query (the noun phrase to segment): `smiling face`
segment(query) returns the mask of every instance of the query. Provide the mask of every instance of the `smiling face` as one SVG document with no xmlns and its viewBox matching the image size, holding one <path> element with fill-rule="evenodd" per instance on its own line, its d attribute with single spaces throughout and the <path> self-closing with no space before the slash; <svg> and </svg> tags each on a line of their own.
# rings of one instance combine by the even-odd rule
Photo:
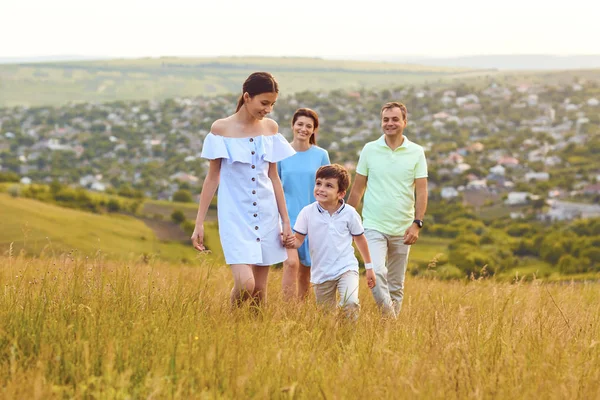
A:
<svg viewBox="0 0 600 400">
<path fill-rule="evenodd" d="M 303 116 L 299 116 L 295 122 L 292 127 L 293 131 L 294 139 L 301 141 L 310 141 L 310 137 L 314 134 L 315 127 L 315 123 L 313 119 L 309 117 Z"/>
<path fill-rule="evenodd" d="M 383 132 L 386 136 L 393 137 L 400 135 L 401 137 L 403 131 L 406 126 L 406 119 L 405 119 L 401 109 L 398 107 L 392 107 L 394 108 L 383 109 L 381 116 L 381 124 Z"/>
<path fill-rule="evenodd" d="M 339 186 L 337 178 L 316 178 L 314 190 L 314 196 L 317 201 L 321 203 L 328 204 L 337 204 L 340 200 L 344 198 L 346 191 L 339 191 Z"/>
<path fill-rule="evenodd" d="M 261 120 L 267 115 L 271 113 L 277 100 L 278 94 L 274 92 L 267 92 L 265 93 L 257 94 L 256 96 L 252 97 L 247 93 L 244 94 L 244 103 L 248 112 L 255 118 Z"/>
</svg>

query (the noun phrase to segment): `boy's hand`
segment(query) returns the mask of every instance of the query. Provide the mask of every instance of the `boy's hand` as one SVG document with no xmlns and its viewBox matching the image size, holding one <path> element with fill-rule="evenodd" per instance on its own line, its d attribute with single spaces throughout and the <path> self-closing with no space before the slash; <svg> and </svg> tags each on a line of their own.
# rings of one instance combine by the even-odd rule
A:
<svg viewBox="0 0 600 400">
<path fill-rule="evenodd" d="M 295 241 L 296 241 L 294 236 L 291 236 L 284 240 L 284 247 L 291 249 L 296 247 L 295 245 Z"/>
<path fill-rule="evenodd" d="M 373 269 L 368 269 L 367 268 L 366 273 L 367 284 L 370 289 L 373 289 L 376 285 L 376 277 Z"/>
</svg>

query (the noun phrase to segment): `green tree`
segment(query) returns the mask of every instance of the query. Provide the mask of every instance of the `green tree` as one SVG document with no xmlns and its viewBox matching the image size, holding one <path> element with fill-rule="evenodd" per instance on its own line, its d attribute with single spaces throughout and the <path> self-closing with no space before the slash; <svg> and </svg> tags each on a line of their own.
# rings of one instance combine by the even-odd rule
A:
<svg viewBox="0 0 600 400">
<path fill-rule="evenodd" d="M 192 202 L 193 198 L 191 192 L 188 190 L 183 189 L 176 191 L 173 195 L 173 201 L 178 202 Z"/>
<path fill-rule="evenodd" d="M 180 210 L 174 210 L 171 215 L 171 220 L 175 223 L 179 225 L 180 224 L 186 220 L 185 214 Z"/>
</svg>

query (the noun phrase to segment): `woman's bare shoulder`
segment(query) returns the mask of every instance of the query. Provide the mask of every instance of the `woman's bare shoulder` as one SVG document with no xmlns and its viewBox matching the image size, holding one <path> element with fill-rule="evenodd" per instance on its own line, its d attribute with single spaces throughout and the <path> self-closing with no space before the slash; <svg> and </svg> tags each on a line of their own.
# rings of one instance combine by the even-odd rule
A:
<svg viewBox="0 0 600 400">
<path fill-rule="evenodd" d="M 279 128 L 277 122 L 272 119 L 266 117 L 263 121 L 263 125 L 265 133 L 265 135 L 274 135 L 278 133 L 279 133 Z"/>
<path fill-rule="evenodd" d="M 211 133 L 221 136 L 227 136 L 227 133 L 228 129 L 231 125 L 231 117 L 226 117 L 228 118 L 219 119 L 213 122 L 212 126 L 211 127 Z"/>
</svg>

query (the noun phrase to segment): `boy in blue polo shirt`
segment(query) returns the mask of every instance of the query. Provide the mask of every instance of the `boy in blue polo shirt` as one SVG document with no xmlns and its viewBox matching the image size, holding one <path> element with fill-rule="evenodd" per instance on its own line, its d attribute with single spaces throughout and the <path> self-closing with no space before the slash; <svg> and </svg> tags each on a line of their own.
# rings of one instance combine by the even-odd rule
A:
<svg viewBox="0 0 600 400">
<path fill-rule="evenodd" d="M 340 297 L 339 306 L 343 308 L 348 316 L 356 318 L 359 308 L 358 290 L 359 284 L 358 263 L 351 243 L 354 241 L 365 263 L 367 284 L 371 290 L 376 284 L 376 279 L 372 268 L 371 259 L 360 216 L 353 207 L 345 203 L 343 199 L 349 186 L 350 178 L 345 168 L 337 164 L 320 167 L 317 171 L 314 192 L 316 201 L 301 210 L 294 227 L 295 237 L 285 242 L 288 247 L 299 248 L 307 236 L 309 240 L 309 250 L 312 261 L 311 274 L 311 282 L 314 288 L 317 304 L 333 308 L 336 302 L 336 291 Z"/>
</svg>

